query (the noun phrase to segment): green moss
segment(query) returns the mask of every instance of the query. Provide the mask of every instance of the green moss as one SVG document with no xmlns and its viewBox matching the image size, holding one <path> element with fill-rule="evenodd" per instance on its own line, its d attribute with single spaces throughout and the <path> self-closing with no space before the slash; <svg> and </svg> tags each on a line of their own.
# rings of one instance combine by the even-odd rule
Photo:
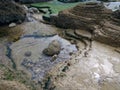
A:
<svg viewBox="0 0 120 90">
<path fill-rule="evenodd" d="M 4 76 L 5 74 L 5 79 L 7 80 L 11 80 L 11 82 L 14 78 L 14 76 L 12 72 L 8 71 L 9 72 L 5 72 Z"/>
<path fill-rule="evenodd" d="M 32 80 L 31 82 L 31 80 L 27 75 L 27 74 L 22 71 L 18 70 L 10 69 L 10 66 L 9 68 L 2 64 L 0 64 L 0 71 L 3 71 L 3 77 L 1 78 L 0 79 L 1 80 L 16 81 L 17 81 L 29 87 L 30 90 L 36 90 L 35 84 L 34 84 Z"/>
<path fill-rule="evenodd" d="M 4 67 L 4 65 L 2 64 L 0 64 L 0 68 Z"/>
<path fill-rule="evenodd" d="M 63 10 L 66 9 L 71 8 L 77 5 L 78 4 L 80 4 L 78 2 L 74 3 L 63 3 L 56 0 L 54 0 L 52 1 L 39 3 L 31 4 L 32 7 L 40 8 L 45 7 L 49 7 L 53 15 L 54 14 L 58 14 L 58 12 Z"/>
</svg>

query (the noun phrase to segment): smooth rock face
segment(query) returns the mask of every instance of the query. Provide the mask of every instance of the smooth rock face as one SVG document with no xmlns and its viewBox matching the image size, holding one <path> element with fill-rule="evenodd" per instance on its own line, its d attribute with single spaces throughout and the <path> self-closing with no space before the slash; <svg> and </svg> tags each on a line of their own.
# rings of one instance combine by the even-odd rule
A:
<svg viewBox="0 0 120 90">
<path fill-rule="evenodd" d="M 114 46 L 119 47 L 120 45 L 120 21 L 119 17 L 120 15 L 119 10 L 115 12 L 112 12 L 112 10 L 105 8 L 106 7 L 101 4 L 95 3 L 90 3 L 82 5 L 81 4 L 71 9 L 62 11 L 57 15 L 59 16 L 51 16 L 51 23 L 52 23 L 59 27 L 66 28 L 76 29 L 85 30 L 92 32 L 92 36 L 94 40 L 97 40 L 104 43 Z"/>
<path fill-rule="evenodd" d="M 61 49 L 61 46 L 59 41 L 55 40 L 53 40 L 46 49 L 43 50 L 43 52 L 45 55 L 52 56 L 56 54 L 59 54 Z"/>
<path fill-rule="evenodd" d="M 14 2 L 10 0 L 0 0 L 0 25 L 3 25 L 8 24 L 12 22 L 16 22 L 23 21 L 24 20 L 26 15 L 24 14 L 26 14 L 22 7 Z"/>
</svg>

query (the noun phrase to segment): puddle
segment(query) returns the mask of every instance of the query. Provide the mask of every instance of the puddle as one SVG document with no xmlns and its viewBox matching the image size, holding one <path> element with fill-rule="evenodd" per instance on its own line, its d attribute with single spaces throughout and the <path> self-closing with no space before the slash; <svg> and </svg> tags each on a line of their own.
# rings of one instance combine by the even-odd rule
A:
<svg viewBox="0 0 120 90">
<path fill-rule="evenodd" d="M 63 62 L 70 59 L 71 58 L 70 53 L 76 53 L 77 51 L 77 49 L 75 45 L 71 45 L 70 42 L 62 38 L 57 35 L 55 36 L 49 37 L 45 37 L 35 38 L 34 36 L 32 37 L 25 37 L 14 43 L 9 47 L 12 49 L 12 56 L 16 64 L 17 68 L 17 69 L 21 69 L 26 68 L 26 70 L 28 70 L 32 75 L 32 79 L 35 80 L 33 79 L 40 81 L 41 81 L 47 72 L 57 64 L 61 62 Z M 50 57 L 43 55 L 42 51 L 47 47 L 49 43 L 53 41 L 53 40 L 57 40 L 61 43 L 62 49 L 60 52 L 60 54 L 58 55 L 56 60 L 52 62 L 51 63 L 52 57 Z M 31 52 L 31 56 L 27 57 L 25 55 L 26 52 L 29 52 L 27 51 Z"/>
</svg>

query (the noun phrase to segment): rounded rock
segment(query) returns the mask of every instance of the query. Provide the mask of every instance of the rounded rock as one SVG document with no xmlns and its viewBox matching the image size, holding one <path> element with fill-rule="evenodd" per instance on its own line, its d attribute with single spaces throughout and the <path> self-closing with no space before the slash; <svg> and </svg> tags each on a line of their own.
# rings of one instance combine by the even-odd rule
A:
<svg viewBox="0 0 120 90">
<path fill-rule="evenodd" d="M 61 45 L 59 41 L 55 40 L 53 40 L 48 46 L 48 47 L 43 50 L 43 54 L 47 55 L 48 56 L 52 56 L 56 54 L 56 55 L 60 53 L 61 47 Z"/>
<path fill-rule="evenodd" d="M 27 53 L 26 51 L 24 55 L 28 57 L 29 57 L 33 54 L 32 53 L 31 51 L 27 51 Z"/>
</svg>

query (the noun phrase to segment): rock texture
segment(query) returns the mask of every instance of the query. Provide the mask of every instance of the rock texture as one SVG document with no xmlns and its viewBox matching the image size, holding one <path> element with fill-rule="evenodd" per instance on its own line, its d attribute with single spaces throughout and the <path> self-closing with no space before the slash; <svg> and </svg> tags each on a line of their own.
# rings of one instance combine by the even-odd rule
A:
<svg viewBox="0 0 120 90">
<path fill-rule="evenodd" d="M 8 24 L 12 22 L 16 22 L 23 21 L 24 20 L 26 15 L 24 14 L 26 14 L 22 7 L 11 0 L 0 0 L 0 25 Z"/>
<path fill-rule="evenodd" d="M 118 10 L 113 13 L 113 17 L 120 19 L 120 10 Z"/>
<path fill-rule="evenodd" d="M 101 4 L 93 3 L 88 4 L 90 3 L 86 4 L 80 4 L 73 8 L 68 10 L 61 11 L 58 15 L 58 17 L 51 17 L 51 22 L 52 22 L 58 26 L 64 28 L 70 28 L 74 29 L 87 28 L 89 29 L 90 28 L 96 24 L 100 23 L 100 21 L 102 21 L 104 19 L 109 19 L 107 18 L 111 16 L 109 15 L 113 12 L 112 11 L 105 8 Z"/>
<path fill-rule="evenodd" d="M 55 24 L 57 26 L 64 28 L 78 29 L 90 31 L 91 32 L 93 37 L 92 39 L 94 39 L 102 42 L 105 43 L 115 46 L 120 46 L 120 21 L 119 17 L 120 15 L 119 11 L 113 12 L 111 12 L 113 11 L 106 8 L 101 4 L 95 3 L 88 3 L 86 4 L 80 4 L 73 8 L 68 10 L 61 11 L 56 17 L 54 16 L 51 17 L 51 23 Z"/>
</svg>

